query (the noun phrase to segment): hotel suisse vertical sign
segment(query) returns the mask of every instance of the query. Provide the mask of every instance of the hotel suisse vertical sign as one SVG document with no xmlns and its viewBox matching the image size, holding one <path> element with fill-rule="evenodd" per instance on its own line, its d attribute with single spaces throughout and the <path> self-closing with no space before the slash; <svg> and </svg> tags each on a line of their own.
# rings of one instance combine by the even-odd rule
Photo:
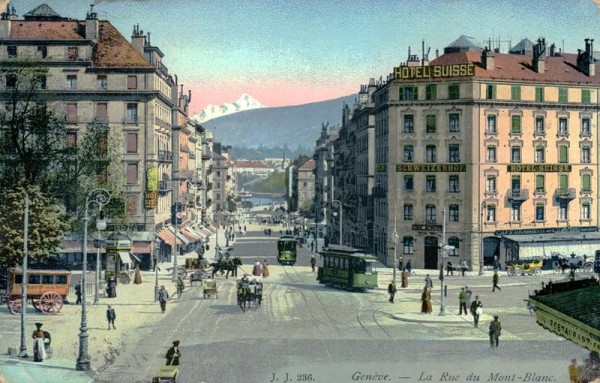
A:
<svg viewBox="0 0 600 383">
<path fill-rule="evenodd" d="M 475 72 L 475 65 L 472 63 L 467 63 L 463 64 L 438 65 L 416 66 L 402 66 L 394 68 L 394 79 L 430 79 L 435 78 L 458 77 L 474 76 Z"/>
<path fill-rule="evenodd" d="M 158 167 L 152 166 L 147 169 L 146 176 L 146 184 L 145 207 L 147 209 L 152 209 L 157 207 L 158 203 Z"/>
</svg>

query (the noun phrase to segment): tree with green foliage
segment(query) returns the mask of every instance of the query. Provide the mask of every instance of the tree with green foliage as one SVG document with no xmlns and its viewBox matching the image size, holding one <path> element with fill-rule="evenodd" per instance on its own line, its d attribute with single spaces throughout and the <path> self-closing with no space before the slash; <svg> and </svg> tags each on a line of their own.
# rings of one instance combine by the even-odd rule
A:
<svg viewBox="0 0 600 383">
<path fill-rule="evenodd" d="M 32 187 L 28 189 L 20 187 L 11 189 L 1 189 L 0 197 L 0 270 L 5 270 L 9 267 L 22 265 L 24 246 L 24 221 L 25 197 L 26 193 L 29 199 L 28 230 L 28 256 L 34 259 L 40 259 L 45 257 L 50 253 L 57 251 L 61 243 L 61 236 L 67 228 L 68 216 L 57 208 L 52 199 L 48 198 L 41 192 L 39 187 Z"/>
</svg>

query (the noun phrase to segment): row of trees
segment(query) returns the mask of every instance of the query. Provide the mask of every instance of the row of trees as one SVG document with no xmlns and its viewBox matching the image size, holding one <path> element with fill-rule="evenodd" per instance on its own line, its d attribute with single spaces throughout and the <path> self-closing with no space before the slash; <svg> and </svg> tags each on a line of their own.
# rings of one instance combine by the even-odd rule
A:
<svg viewBox="0 0 600 383">
<path fill-rule="evenodd" d="M 0 67 L 0 127 L 0 271 L 22 263 L 24 239 L 24 203 L 26 193 L 30 199 L 28 248 L 31 258 L 40 259 L 57 250 L 65 233 L 82 232 L 82 217 L 87 194 L 96 187 L 103 187 L 113 194 L 107 213 L 113 222 L 124 221 L 124 203 L 122 194 L 124 171 L 122 165 L 122 140 L 117 132 L 111 132 L 106 124 L 89 124 L 83 133 L 66 125 L 61 103 L 57 104 L 45 87 L 49 75 L 46 69 L 33 62 L 10 62 Z"/>
</svg>

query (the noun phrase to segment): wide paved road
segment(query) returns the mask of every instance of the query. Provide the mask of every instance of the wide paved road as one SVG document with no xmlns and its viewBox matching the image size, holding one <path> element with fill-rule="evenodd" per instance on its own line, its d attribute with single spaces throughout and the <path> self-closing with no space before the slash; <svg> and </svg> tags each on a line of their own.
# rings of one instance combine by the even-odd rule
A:
<svg viewBox="0 0 600 383">
<path fill-rule="evenodd" d="M 455 311 L 459 287 L 465 283 L 482 296 L 486 311 L 500 314 L 504 328 L 499 349 L 490 349 L 486 332 L 488 321 L 483 322 L 481 329 L 474 329 L 468 317 L 463 323 L 442 324 L 405 322 L 394 319 L 391 314 L 398 314 L 398 306 L 389 304 L 385 287 L 390 277 L 380 276 L 380 289 L 364 293 L 354 293 L 327 288 L 318 284 L 309 266 L 309 253 L 302 248 L 296 266 L 278 266 L 275 256 L 276 239 L 275 230 L 272 237 L 266 237 L 260 232 L 251 232 L 236 241 L 234 254 L 240 256 L 245 264 L 241 268 L 249 273 L 255 257 L 270 262 L 271 276 L 266 280 L 263 307 L 243 313 L 235 303 L 235 281 L 219 278 L 220 295 L 218 299 L 203 299 L 200 287 L 188 288 L 178 304 L 169 304 L 166 315 L 158 314 L 155 327 L 139 329 L 124 346 L 125 351 L 111 367 L 98 376 L 98 382 L 147 382 L 164 359 L 164 355 L 172 340 L 180 339 L 183 356 L 181 361 L 179 382 L 209 382 L 281 383 L 306 381 L 324 383 L 363 381 L 420 382 L 430 381 L 483 382 L 568 381 L 567 367 L 572 356 L 581 359 L 587 355 L 585 351 L 539 327 L 523 307 L 523 298 L 549 276 L 510 278 L 501 274 L 502 293 L 491 293 L 489 277 L 449 277 L 448 311 Z M 399 292 L 397 300 L 418 300 L 418 291 L 422 286 L 422 276 L 412 278 L 410 289 Z M 434 292 L 434 312 L 437 312 L 439 293 Z M 432 272 L 437 291 L 440 283 Z"/>
</svg>

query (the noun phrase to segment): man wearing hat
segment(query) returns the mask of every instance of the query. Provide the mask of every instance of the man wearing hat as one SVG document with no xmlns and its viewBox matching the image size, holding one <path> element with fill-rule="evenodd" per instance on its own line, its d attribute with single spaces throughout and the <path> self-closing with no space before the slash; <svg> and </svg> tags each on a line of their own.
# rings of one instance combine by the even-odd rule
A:
<svg viewBox="0 0 600 383">
<path fill-rule="evenodd" d="M 160 305 L 161 310 L 164 314 L 165 313 L 167 300 L 169 297 L 168 293 L 166 290 L 164 284 L 158 291 L 158 298 Z"/>
<path fill-rule="evenodd" d="M 41 362 L 46 358 L 46 354 L 44 342 L 45 334 L 41 328 L 43 324 L 38 322 L 39 323 L 35 323 L 36 328 L 33 332 L 32 339 L 33 337 L 33 342 L 34 362 Z"/>
<path fill-rule="evenodd" d="M 108 323 L 108 329 L 109 331 L 112 323 L 113 330 L 114 329 L 116 329 L 114 322 L 116 318 L 116 313 L 114 309 L 109 305 L 108 306 L 106 314 Z"/>
<path fill-rule="evenodd" d="M 179 365 L 179 359 L 181 356 L 181 352 L 178 347 L 181 341 L 177 340 L 173 342 L 173 346 L 169 348 L 167 353 L 166 356 L 166 365 L 177 366 Z"/>
</svg>

